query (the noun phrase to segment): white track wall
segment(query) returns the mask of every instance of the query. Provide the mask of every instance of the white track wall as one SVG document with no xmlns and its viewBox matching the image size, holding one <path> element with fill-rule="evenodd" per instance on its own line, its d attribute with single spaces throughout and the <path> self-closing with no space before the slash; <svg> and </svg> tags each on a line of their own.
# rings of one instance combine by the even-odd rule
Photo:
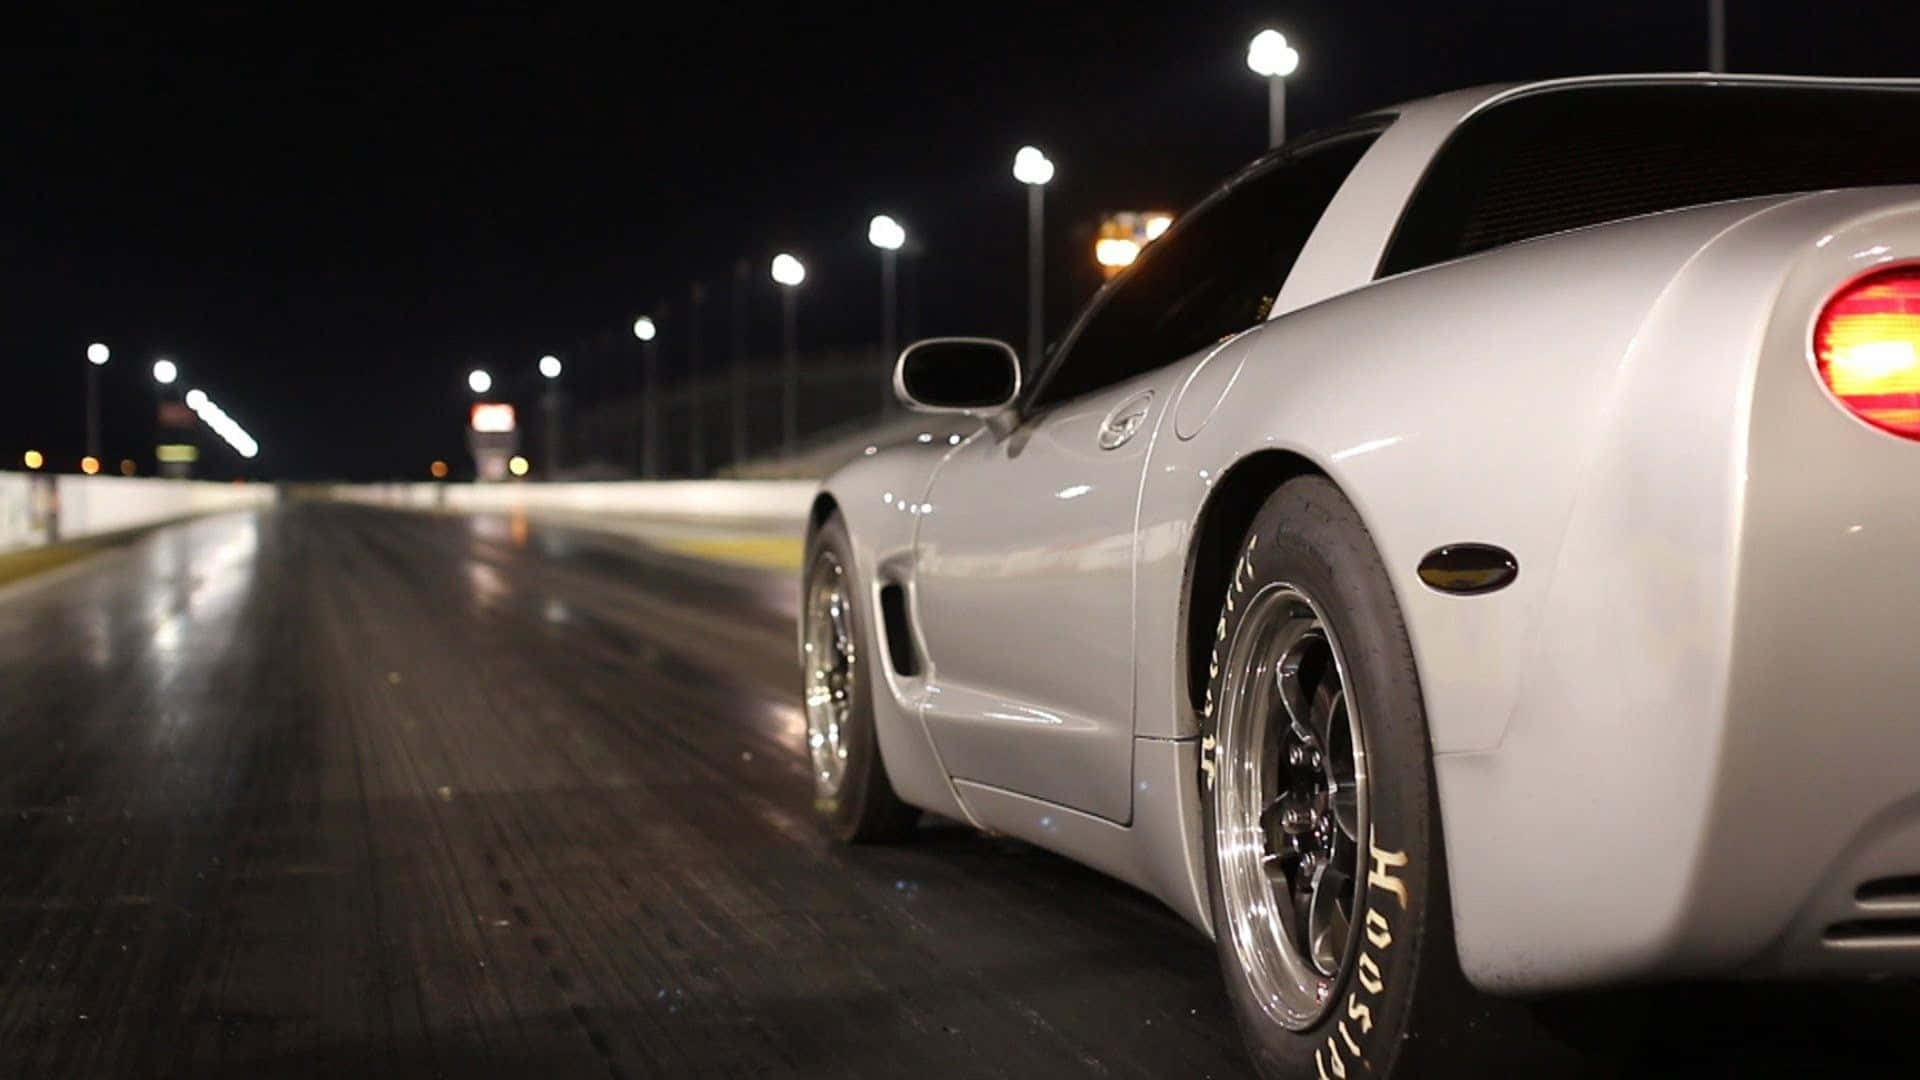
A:
<svg viewBox="0 0 1920 1080">
<path fill-rule="evenodd" d="M 200 514 L 265 506 L 275 500 L 275 488 L 265 483 L 236 484 L 156 478 L 0 473 L 0 551 L 44 543 L 51 539 L 70 540 Z M 49 510 L 55 529 L 47 529 Z"/>
<path fill-rule="evenodd" d="M 803 521 L 820 486 L 818 481 L 715 481 L 694 481 L 470 484 L 464 483 L 406 483 L 379 485 L 337 485 L 328 492 L 335 499 L 390 506 L 461 511 L 555 511 L 628 515 L 695 520 Z"/>
</svg>

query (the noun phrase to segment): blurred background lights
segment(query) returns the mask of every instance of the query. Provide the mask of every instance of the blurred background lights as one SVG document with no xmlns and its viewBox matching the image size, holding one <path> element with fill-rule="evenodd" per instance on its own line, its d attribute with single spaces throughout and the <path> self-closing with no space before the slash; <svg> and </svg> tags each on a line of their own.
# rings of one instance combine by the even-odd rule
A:
<svg viewBox="0 0 1920 1080">
<path fill-rule="evenodd" d="M 490 374 L 483 369 L 474 369 L 467 375 L 467 382 L 472 392 L 479 394 L 487 393 L 492 388 L 492 380 Z"/>
<path fill-rule="evenodd" d="M 549 379 L 557 378 L 561 374 L 562 368 L 561 362 L 555 355 L 546 355 L 541 357 L 538 363 L 538 367 L 540 374 Z"/>
<path fill-rule="evenodd" d="M 87 347 L 86 354 L 88 361 L 96 366 L 105 365 L 110 357 L 109 347 L 103 343 L 96 342 Z"/>
<path fill-rule="evenodd" d="M 1138 256 L 1140 249 L 1136 242 L 1128 238 L 1108 237 L 1097 240 L 1095 248 L 1096 261 L 1103 267 L 1122 268 L 1132 264 Z"/>
<path fill-rule="evenodd" d="M 44 457 L 38 450 L 28 449 L 23 456 L 23 463 L 28 470 L 39 470 L 44 464 Z"/>
<path fill-rule="evenodd" d="M 1158 239 L 1170 226 L 1173 220 L 1173 215 L 1165 213 L 1154 213 L 1146 215 L 1145 222 L 1145 235 L 1148 240 Z"/>
<path fill-rule="evenodd" d="M 208 399 L 204 391 L 197 388 L 188 391 L 185 397 L 185 402 L 189 408 L 197 412 L 204 407 Z"/>
<path fill-rule="evenodd" d="M 509 470 L 515 477 L 522 477 L 528 474 L 530 467 L 528 459 L 523 456 L 516 455 L 511 457 L 508 464 Z"/>
<path fill-rule="evenodd" d="M 100 463 L 99 459 L 91 455 L 82 457 L 80 464 L 81 470 L 84 474 L 91 476 L 100 473 Z"/>
<path fill-rule="evenodd" d="M 644 342 L 653 340 L 656 336 L 657 330 L 654 322 L 650 317 L 642 316 L 636 320 L 633 326 L 633 331 L 636 338 Z"/>
<path fill-rule="evenodd" d="M 431 476 L 436 479 L 445 479 L 449 473 L 449 466 L 444 460 L 436 460 L 431 463 L 429 471 Z"/>
<path fill-rule="evenodd" d="M 1247 57 L 1248 67 L 1257 74 L 1268 77 L 1283 77 L 1291 75 L 1297 70 L 1300 59 L 1299 53 L 1287 44 L 1284 34 L 1272 29 L 1260 31 L 1250 42 Z"/>
<path fill-rule="evenodd" d="M 172 384 L 178 376 L 178 368 L 172 360 L 160 359 L 153 364 L 152 371 L 154 379 L 162 385 Z"/>
<path fill-rule="evenodd" d="M 797 286 L 804 281 L 806 273 L 804 265 L 798 258 L 789 253 L 782 252 L 774 256 L 771 265 L 771 276 L 776 283 L 789 287 Z"/>
<path fill-rule="evenodd" d="M 883 214 L 874 216 L 869 224 L 868 239 L 873 246 L 887 251 L 896 251 L 905 245 L 906 234 L 903 226 L 890 216 Z"/>
<path fill-rule="evenodd" d="M 1030 145 L 1019 148 L 1014 159 L 1013 171 L 1015 178 L 1022 183 L 1033 185 L 1043 185 L 1049 182 L 1054 176 L 1055 171 L 1053 163 L 1036 147 Z"/>
<path fill-rule="evenodd" d="M 130 459 L 123 459 L 120 463 L 120 471 L 123 476 L 131 477 L 136 475 L 137 471 L 137 466 L 134 460 Z"/>
</svg>

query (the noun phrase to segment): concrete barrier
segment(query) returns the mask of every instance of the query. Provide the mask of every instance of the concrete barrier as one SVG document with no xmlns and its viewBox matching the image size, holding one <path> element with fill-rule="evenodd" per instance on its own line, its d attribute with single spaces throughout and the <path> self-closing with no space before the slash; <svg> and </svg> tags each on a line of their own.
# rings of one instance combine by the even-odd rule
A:
<svg viewBox="0 0 1920 1080">
<path fill-rule="evenodd" d="M 19 473 L 0 473 L 0 550 L 10 550 L 57 541 L 78 539 L 195 515 L 267 505 L 275 500 L 275 488 L 265 483 L 236 484 L 160 478 Z"/>
<path fill-rule="evenodd" d="M 805 519 L 820 483 L 816 480 L 762 481 L 692 480 L 482 484 L 434 482 L 332 486 L 328 496 L 345 501 L 421 509 L 464 511 L 555 512 L 655 517 L 691 521 L 799 522 Z"/>
</svg>

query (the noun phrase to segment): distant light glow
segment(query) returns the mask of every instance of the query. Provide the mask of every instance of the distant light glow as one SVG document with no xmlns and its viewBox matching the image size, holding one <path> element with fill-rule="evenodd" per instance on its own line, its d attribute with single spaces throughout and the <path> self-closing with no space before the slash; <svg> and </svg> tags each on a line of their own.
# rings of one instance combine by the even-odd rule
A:
<svg viewBox="0 0 1920 1080">
<path fill-rule="evenodd" d="M 470 410 L 470 425 L 475 432 L 484 433 L 507 433 L 516 429 L 516 413 L 513 405 L 506 403 L 475 403 Z"/>
<path fill-rule="evenodd" d="M 467 382 L 472 392 L 479 394 L 487 393 L 493 385 L 493 381 L 489 373 L 483 369 L 474 369 L 467 375 Z"/>
<path fill-rule="evenodd" d="M 806 275 L 805 266 L 798 258 L 789 253 L 782 252 L 774 256 L 771 263 L 771 276 L 776 283 L 789 287 L 799 286 L 804 280 Z"/>
<path fill-rule="evenodd" d="M 431 476 L 435 479 L 443 479 L 447 477 L 449 473 L 449 468 L 447 463 L 442 460 L 436 460 L 431 463 L 429 471 Z"/>
<path fill-rule="evenodd" d="M 1149 214 L 1145 220 L 1145 235 L 1149 241 L 1157 239 L 1167 231 L 1173 220 L 1173 215 L 1163 213 Z"/>
<path fill-rule="evenodd" d="M 514 455 L 509 460 L 508 467 L 513 476 L 520 477 L 527 475 L 530 470 L 530 463 L 526 457 L 519 455 Z"/>
<path fill-rule="evenodd" d="M 1020 147 L 1016 154 L 1013 166 L 1013 174 L 1018 181 L 1031 185 L 1043 185 L 1049 183 L 1056 173 L 1054 165 L 1041 150 L 1031 145 Z"/>
<path fill-rule="evenodd" d="M 906 241 L 905 229 L 896 220 L 882 213 L 872 218 L 869 225 L 868 240 L 874 246 L 884 250 L 895 251 L 903 247 Z"/>
<path fill-rule="evenodd" d="M 28 470 L 37 470 L 42 468 L 44 464 L 44 457 L 38 450 L 28 449 L 23 456 L 23 463 Z"/>
<path fill-rule="evenodd" d="M 549 379 L 557 378 L 561 373 L 562 367 L 561 361 L 554 355 L 546 355 L 541 357 L 538 363 L 540 374 Z"/>
<path fill-rule="evenodd" d="M 87 455 L 82 458 L 80 463 L 81 471 L 85 474 L 90 476 L 98 474 L 101 467 L 99 459 L 91 455 Z"/>
<path fill-rule="evenodd" d="M 110 357 L 110 349 L 106 344 L 97 342 L 87 346 L 86 357 L 91 364 L 98 366 L 106 364 Z"/>
<path fill-rule="evenodd" d="M 123 476 L 131 477 L 136 475 L 137 471 L 137 466 L 133 459 L 123 459 L 120 463 L 120 471 Z"/>
<path fill-rule="evenodd" d="M 1131 265 L 1137 258 L 1140 252 L 1140 247 L 1135 241 L 1125 238 L 1109 237 L 1099 239 L 1095 246 L 1096 261 L 1102 266 L 1119 268 Z"/>
<path fill-rule="evenodd" d="M 232 448 L 244 458 L 251 459 L 258 455 L 259 446 L 250 434 L 228 415 L 201 390 L 196 388 L 189 391 L 185 399 L 187 405 Z"/>
<path fill-rule="evenodd" d="M 1257 74 L 1271 78 L 1289 76 L 1297 70 L 1300 60 L 1300 54 L 1287 44 L 1284 34 L 1272 29 L 1266 29 L 1255 35 L 1248 46 L 1247 65 Z"/>
<path fill-rule="evenodd" d="M 172 360 L 162 359 L 155 362 L 152 368 L 153 378 L 162 385 L 170 385 L 178 378 L 178 367 Z"/>
<path fill-rule="evenodd" d="M 652 341 L 656 337 L 657 331 L 656 325 L 650 317 L 642 316 L 633 323 L 633 332 L 636 338 L 642 341 Z"/>
</svg>

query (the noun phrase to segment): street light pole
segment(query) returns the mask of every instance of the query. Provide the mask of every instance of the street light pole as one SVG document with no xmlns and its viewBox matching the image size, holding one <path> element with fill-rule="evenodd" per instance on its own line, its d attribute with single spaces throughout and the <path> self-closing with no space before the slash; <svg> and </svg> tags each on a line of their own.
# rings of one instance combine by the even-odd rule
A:
<svg viewBox="0 0 1920 1080">
<path fill-rule="evenodd" d="M 730 377 L 731 464 L 737 464 L 745 459 L 748 451 L 745 410 L 745 392 L 747 341 L 747 295 L 751 272 L 749 262 L 743 258 L 735 261 L 731 299 L 732 333 L 732 359 Z"/>
<path fill-rule="evenodd" d="M 1297 70 L 1300 60 L 1300 54 L 1288 44 L 1284 36 L 1276 30 L 1266 29 L 1255 35 L 1248 47 L 1247 62 L 1250 69 L 1267 79 L 1269 91 L 1269 148 L 1282 146 L 1285 136 L 1285 78 Z"/>
<path fill-rule="evenodd" d="M 641 416 L 642 440 L 641 472 L 644 479 L 655 479 L 657 466 L 656 453 L 657 442 L 655 390 L 656 349 L 657 325 L 651 316 L 642 316 L 634 322 L 633 332 L 642 343 Z"/>
<path fill-rule="evenodd" d="M 1026 363 L 1031 371 L 1041 362 L 1044 344 L 1044 187 L 1054 176 L 1054 164 L 1038 149 L 1032 146 L 1023 146 L 1015 156 L 1013 171 L 1016 179 L 1028 186 L 1029 307 Z"/>
<path fill-rule="evenodd" d="M 702 401 L 700 324 L 702 306 L 705 299 L 705 288 L 700 282 L 693 282 L 690 289 L 690 317 L 688 327 L 688 377 L 686 381 L 689 416 L 689 476 L 696 479 L 706 472 L 705 456 L 704 410 Z"/>
<path fill-rule="evenodd" d="M 547 387 L 544 399 L 546 415 L 546 460 L 543 471 L 548 481 L 557 480 L 561 464 L 561 404 L 558 381 L 562 366 L 558 358 L 552 355 L 546 355 L 539 360 L 539 371 L 546 379 Z"/>
<path fill-rule="evenodd" d="M 107 345 L 100 343 L 89 344 L 86 353 L 87 361 L 86 452 L 88 456 L 98 459 L 100 455 L 99 369 L 108 362 L 110 351 Z"/>
<path fill-rule="evenodd" d="M 1709 37 L 1709 71 L 1718 73 L 1727 71 L 1725 47 L 1725 0 L 1709 0 L 1708 5 Z"/>
<path fill-rule="evenodd" d="M 881 329 L 882 387 L 880 412 L 883 416 L 893 405 L 891 374 L 897 351 L 897 256 L 906 239 L 905 229 L 890 216 L 882 214 L 874 217 L 870 222 L 868 238 L 871 244 L 880 250 L 881 264 L 882 325 Z"/>
<path fill-rule="evenodd" d="M 782 252 L 774 257 L 771 264 L 771 277 L 781 287 L 783 332 L 782 393 L 782 457 L 790 457 L 795 450 L 798 433 L 797 401 L 798 363 L 796 337 L 796 290 L 805 279 L 806 269 L 799 259 L 788 253 Z"/>
</svg>

